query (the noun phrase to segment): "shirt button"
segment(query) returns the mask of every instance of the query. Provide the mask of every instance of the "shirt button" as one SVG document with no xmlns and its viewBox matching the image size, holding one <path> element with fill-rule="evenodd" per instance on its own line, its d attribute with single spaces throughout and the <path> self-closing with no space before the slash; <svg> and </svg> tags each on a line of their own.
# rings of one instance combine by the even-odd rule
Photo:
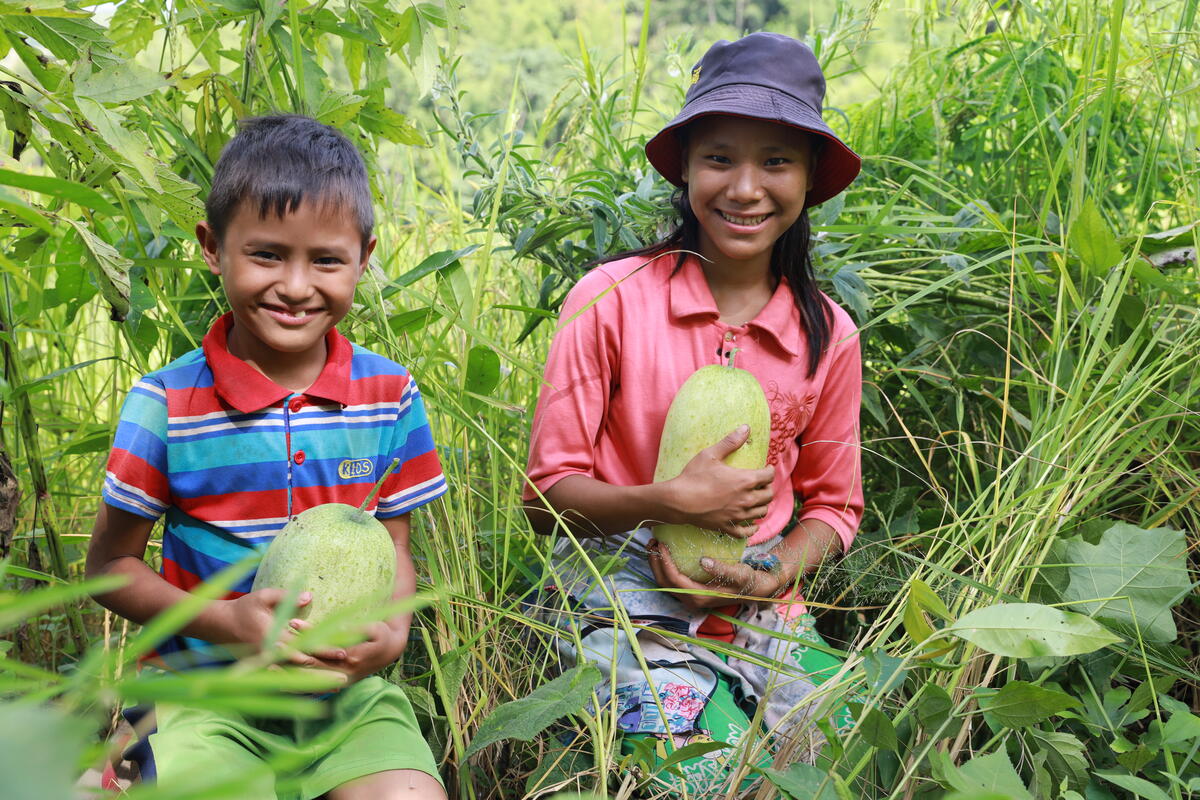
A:
<svg viewBox="0 0 1200 800">
<path fill-rule="evenodd" d="M 294 462 L 298 465 L 303 464 L 305 459 L 305 455 L 304 451 L 300 450 L 295 452 L 293 458 Z"/>
<path fill-rule="evenodd" d="M 732 331 L 727 331 L 724 337 L 725 341 L 734 341 L 736 337 Z"/>
<path fill-rule="evenodd" d="M 292 412 L 297 412 L 302 408 L 304 404 L 304 400 L 300 397 L 295 397 L 289 402 L 289 407 Z"/>
</svg>

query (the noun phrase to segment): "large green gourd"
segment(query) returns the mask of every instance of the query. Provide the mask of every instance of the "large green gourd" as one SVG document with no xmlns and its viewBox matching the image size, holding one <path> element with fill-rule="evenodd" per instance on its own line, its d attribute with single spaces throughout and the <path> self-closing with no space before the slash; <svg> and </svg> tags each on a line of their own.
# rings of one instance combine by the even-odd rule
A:
<svg viewBox="0 0 1200 800">
<path fill-rule="evenodd" d="M 394 594 L 396 551 L 388 530 L 375 516 L 363 510 L 396 464 L 394 460 L 360 508 L 338 503 L 328 503 L 308 509 L 291 520 L 269 545 L 253 582 L 253 589 L 274 588 L 312 592 L 312 602 L 296 610 L 296 617 L 315 623 L 344 608 L 375 609 L 385 605 Z"/>
<path fill-rule="evenodd" d="M 760 469 L 765 466 L 770 436 L 770 411 L 762 387 L 752 373 L 732 366 L 732 355 L 729 365 L 709 365 L 696 370 L 681 387 L 672 402 L 665 421 L 654 478 L 656 482 L 669 480 L 678 476 L 690 460 L 702 450 L 712 446 L 742 424 L 750 425 L 749 439 L 724 460 L 730 466 L 747 469 Z M 671 557 L 682 573 L 697 581 L 708 581 L 713 577 L 699 565 L 700 557 L 708 557 L 727 563 L 738 563 L 744 554 L 746 540 L 690 525 L 662 524 L 653 528 L 655 538 L 669 547 Z"/>
</svg>

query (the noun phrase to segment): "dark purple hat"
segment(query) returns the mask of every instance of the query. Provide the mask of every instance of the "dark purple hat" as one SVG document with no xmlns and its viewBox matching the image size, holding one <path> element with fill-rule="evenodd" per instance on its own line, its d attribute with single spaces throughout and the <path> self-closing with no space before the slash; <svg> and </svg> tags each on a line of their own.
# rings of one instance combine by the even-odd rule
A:
<svg viewBox="0 0 1200 800">
<path fill-rule="evenodd" d="M 851 183 L 860 170 L 861 160 L 822 120 L 822 104 L 825 92 L 825 79 L 814 54 L 808 46 L 786 35 L 759 32 L 732 42 L 722 40 L 712 46 L 694 68 L 682 111 L 646 144 L 646 154 L 652 165 L 671 183 L 682 187 L 681 147 L 676 130 L 699 117 L 709 115 L 727 115 L 778 122 L 819 135 L 826 140 L 814 167 L 813 184 L 806 197 L 806 207 L 816 205 L 838 194 Z"/>
</svg>

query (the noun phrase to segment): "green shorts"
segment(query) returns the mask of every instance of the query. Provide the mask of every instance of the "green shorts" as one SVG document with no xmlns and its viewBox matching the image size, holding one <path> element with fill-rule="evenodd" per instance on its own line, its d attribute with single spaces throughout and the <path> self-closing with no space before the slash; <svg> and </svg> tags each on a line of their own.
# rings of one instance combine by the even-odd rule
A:
<svg viewBox="0 0 1200 800">
<path fill-rule="evenodd" d="M 318 720 L 252 717 L 230 712 L 166 704 L 156 707 L 157 732 L 148 737 L 160 785 L 186 786 L 190 789 L 214 789 L 204 797 L 234 797 L 246 800 L 310 800 L 356 778 L 388 770 L 418 770 L 441 780 L 430 748 L 420 732 L 411 706 L 401 688 L 375 675 L 361 680 L 327 699 L 330 715 Z"/>
</svg>

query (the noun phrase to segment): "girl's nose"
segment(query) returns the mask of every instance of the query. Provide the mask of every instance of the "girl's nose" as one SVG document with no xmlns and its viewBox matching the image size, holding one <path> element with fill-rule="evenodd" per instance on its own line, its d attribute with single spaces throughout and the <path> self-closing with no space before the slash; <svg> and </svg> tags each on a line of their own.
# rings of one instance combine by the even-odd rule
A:
<svg viewBox="0 0 1200 800">
<path fill-rule="evenodd" d="M 729 198 L 735 202 L 744 203 L 754 202 L 762 197 L 762 184 L 758 170 L 752 165 L 747 164 L 737 167 L 731 177 L 728 192 Z"/>
</svg>

